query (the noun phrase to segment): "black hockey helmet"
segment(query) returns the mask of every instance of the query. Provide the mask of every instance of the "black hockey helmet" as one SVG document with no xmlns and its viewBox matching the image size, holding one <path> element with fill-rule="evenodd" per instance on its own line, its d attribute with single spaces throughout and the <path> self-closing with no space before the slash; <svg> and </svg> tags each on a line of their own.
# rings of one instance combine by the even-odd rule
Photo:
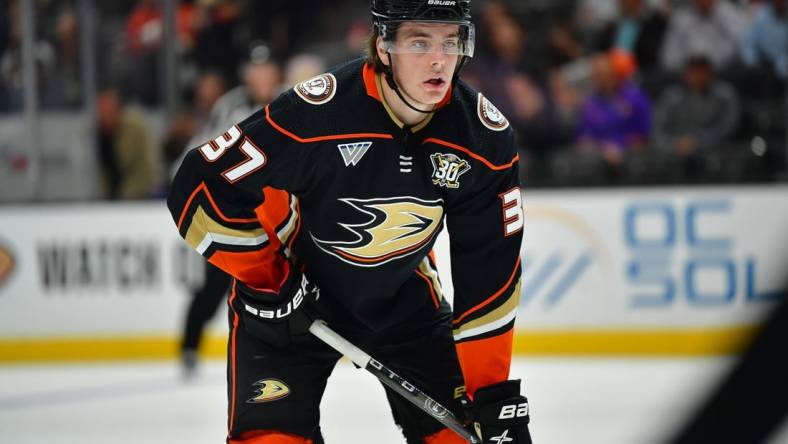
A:
<svg viewBox="0 0 788 444">
<path fill-rule="evenodd" d="M 460 24 L 460 37 L 462 44 L 461 55 L 473 57 L 475 34 L 470 12 L 470 0 L 372 0 L 372 13 L 374 26 L 384 41 L 394 40 L 398 26 L 403 22 L 410 21 L 445 23 Z"/>
<path fill-rule="evenodd" d="M 390 21 L 432 21 L 466 23 L 471 23 L 470 8 L 470 0 L 372 0 L 372 13 L 375 24 Z"/>
</svg>

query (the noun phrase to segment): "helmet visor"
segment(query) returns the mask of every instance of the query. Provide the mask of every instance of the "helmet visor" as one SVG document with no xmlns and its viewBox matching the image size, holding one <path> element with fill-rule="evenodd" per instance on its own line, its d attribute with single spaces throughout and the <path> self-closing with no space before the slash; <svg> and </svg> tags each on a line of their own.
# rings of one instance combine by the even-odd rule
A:
<svg viewBox="0 0 788 444">
<path fill-rule="evenodd" d="M 431 21 L 388 21 L 380 25 L 382 29 L 381 35 L 385 36 L 383 42 L 384 49 L 390 53 L 397 54 L 424 54 L 436 52 L 442 52 L 448 55 L 456 55 L 473 57 L 475 44 L 475 32 L 474 25 L 470 23 Z"/>
</svg>

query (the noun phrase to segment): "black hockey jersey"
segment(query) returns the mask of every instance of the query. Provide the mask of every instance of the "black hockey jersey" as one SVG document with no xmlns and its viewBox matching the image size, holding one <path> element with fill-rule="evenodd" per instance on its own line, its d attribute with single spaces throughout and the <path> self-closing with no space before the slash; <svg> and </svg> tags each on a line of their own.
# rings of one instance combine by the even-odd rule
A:
<svg viewBox="0 0 788 444">
<path fill-rule="evenodd" d="M 514 321 L 520 293 L 520 249 L 523 219 L 517 167 L 518 157 L 507 119 L 481 94 L 459 81 L 436 110 L 417 126 L 409 127 L 399 121 L 382 98 L 379 74 L 359 60 L 295 86 L 263 109 L 188 154 L 174 180 L 167 204 L 185 241 L 216 265 L 251 287 L 277 289 L 283 277 L 284 258 L 297 262 L 321 289 L 321 306 L 331 307 L 331 324 L 340 332 L 359 329 L 371 333 L 435 322 L 436 313 L 453 317 L 454 338 L 469 390 L 508 378 Z M 444 301 L 432 247 L 445 221 L 449 230 L 454 297 L 453 310 Z"/>
</svg>

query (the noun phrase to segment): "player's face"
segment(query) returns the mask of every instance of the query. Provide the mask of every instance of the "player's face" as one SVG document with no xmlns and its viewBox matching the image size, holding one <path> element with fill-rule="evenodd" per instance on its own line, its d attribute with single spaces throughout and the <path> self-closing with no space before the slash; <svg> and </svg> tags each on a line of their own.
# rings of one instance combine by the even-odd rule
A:
<svg viewBox="0 0 788 444">
<path fill-rule="evenodd" d="M 459 57 L 456 52 L 460 44 L 459 31 L 459 25 L 453 24 L 436 24 L 412 22 L 406 22 L 399 27 L 394 47 L 398 49 L 390 51 L 393 62 L 393 70 L 395 79 L 403 92 L 416 102 L 427 105 L 434 105 L 438 103 L 445 97 L 451 82 Z M 386 64 L 389 60 L 384 56 L 382 59 Z"/>
</svg>

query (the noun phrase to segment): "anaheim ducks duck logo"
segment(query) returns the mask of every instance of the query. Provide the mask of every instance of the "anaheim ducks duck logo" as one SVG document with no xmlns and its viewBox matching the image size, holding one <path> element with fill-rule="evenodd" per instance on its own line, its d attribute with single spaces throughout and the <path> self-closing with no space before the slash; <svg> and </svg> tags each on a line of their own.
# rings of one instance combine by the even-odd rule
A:
<svg viewBox="0 0 788 444">
<path fill-rule="evenodd" d="M 478 98 L 478 103 L 477 105 L 479 117 L 483 124 L 488 128 L 495 131 L 501 131 L 505 129 L 509 126 L 509 122 L 501 112 L 485 97 L 480 92 Z"/>
<path fill-rule="evenodd" d="M 283 382 L 276 379 L 265 379 L 256 382 L 252 385 L 257 386 L 255 397 L 247 400 L 246 403 L 261 403 L 273 401 L 284 398 L 290 394 L 290 388 Z"/>
<path fill-rule="evenodd" d="M 443 214 L 442 199 L 431 201 L 408 197 L 373 199 L 339 199 L 358 211 L 369 216 L 370 220 L 361 224 L 338 224 L 355 235 L 356 239 L 349 241 L 332 241 L 320 240 L 310 233 L 315 244 L 324 251 L 349 264 L 365 267 L 374 267 L 412 254 L 431 241 L 438 233 Z"/>
<path fill-rule="evenodd" d="M 318 105 L 326 103 L 333 98 L 336 91 L 337 81 L 333 74 L 327 73 L 313 78 L 304 82 L 300 83 L 294 87 L 294 91 L 304 100 L 312 104 Z"/>
<path fill-rule="evenodd" d="M 15 262 L 14 257 L 11 251 L 0 244 L 0 285 L 2 285 L 11 274 L 14 270 L 15 266 Z"/>
</svg>

